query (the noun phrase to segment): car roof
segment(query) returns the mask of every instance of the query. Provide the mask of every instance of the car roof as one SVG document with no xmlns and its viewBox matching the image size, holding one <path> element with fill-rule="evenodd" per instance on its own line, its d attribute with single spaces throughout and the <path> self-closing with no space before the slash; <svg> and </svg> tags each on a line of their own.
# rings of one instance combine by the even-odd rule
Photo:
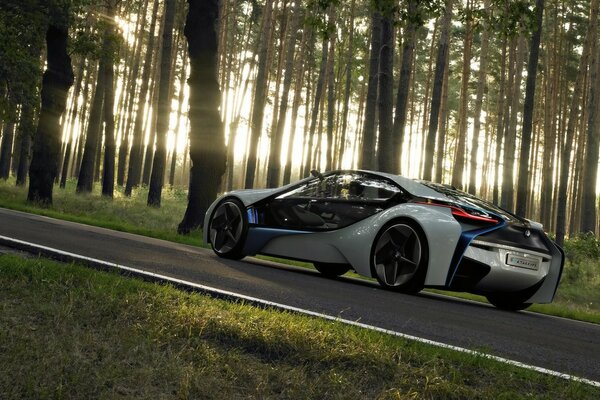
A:
<svg viewBox="0 0 600 400">
<path fill-rule="evenodd" d="M 405 190 L 410 194 L 417 197 L 422 197 L 444 201 L 449 201 L 450 199 L 446 196 L 424 185 L 416 180 L 393 174 L 378 171 L 366 170 L 349 170 L 347 171 L 331 171 L 334 172 L 361 172 L 380 176 L 392 180 Z"/>
</svg>

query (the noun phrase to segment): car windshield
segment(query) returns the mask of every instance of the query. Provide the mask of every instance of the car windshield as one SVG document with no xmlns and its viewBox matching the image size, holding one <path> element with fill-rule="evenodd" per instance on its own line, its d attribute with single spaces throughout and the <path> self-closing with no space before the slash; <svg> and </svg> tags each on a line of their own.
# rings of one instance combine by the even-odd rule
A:
<svg viewBox="0 0 600 400">
<path fill-rule="evenodd" d="M 420 181 L 418 182 L 437 192 L 444 195 L 460 204 L 470 206 L 481 209 L 487 212 L 493 213 L 500 216 L 507 221 L 514 220 L 520 220 L 520 218 L 513 214 L 490 202 L 483 200 L 465 192 L 460 191 L 450 186 L 426 181 Z"/>
</svg>

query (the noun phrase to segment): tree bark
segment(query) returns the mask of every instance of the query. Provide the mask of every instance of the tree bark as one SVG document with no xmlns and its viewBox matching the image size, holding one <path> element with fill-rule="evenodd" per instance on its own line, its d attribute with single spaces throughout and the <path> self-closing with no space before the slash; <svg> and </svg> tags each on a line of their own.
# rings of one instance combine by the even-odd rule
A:
<svg viewBox="0 0 600 400">
<path fill-rule="evenodd" d="M 524 38 L 521 36 L 517 39 L 518 43 L 514 60 L 514 80 L 510 98 L 512 98 L 510 109 L 510 117 L 509 117 L 506 131 L 504 145 L 503 170 L 503 178 L 501 204 L 506 210 L 513 211 L 514 207 L 514 176 L 515 154 L 515 149 L 517 125 L 517 121 L 520 99 L 520 90 L 522 77 L 524 52 L 525 48 Z"/>
<path fill-rule="evenodd" d="M 294 66 L 294 56 L 296 44 L 297 32 L 300 20 L 301 13 L 300 11 L 299 2 L 296 2 L 292 13 L 287 46 L 285 57 L 285 70 L 283 82 L 283 88 L 280 101 L 279 112 L 276 125 L 272 139 L 271 148 L 267 173 L 267 187 L 278 187 L 281 168 L 280 156 L 285 150 L 283 147 L 283 136 L 286 119 L 289 97 L 293 74 Z"/>
<path fill-rule="evenodd" d="M 529 161 L 533 120 L 536 79 L 543 18 L 544 0 L 536 0 L 535 13 L 535 25 L 531 40 L 525 95 L 521 147 L 519 162 L 517 189 L 516 214 L 522 216 L 527 216 L 527 205 L 528 195 L 530 190 L 528 186 L 529 168 Z"/>
<path fill-rule="evenodd" d="M 150 183 L 147 202 L 149 206 L 160 207 L 161 203 L 161 195 L 164 182 L 166 159 L 166 144 L 169 125 L 171 106 L 171 100 L 170 91 L 172 58 L 173 36 L 173 30 L 175 18 L 176 4 L 176 0 L 165 0 L 165 19 L 162 42 L 161 65 L 161 69 L 160 78 L 158 84 L 158 103 L 156 129 L 156 149 L 154 153 Z"/>
<path fill-rule="evenodd" d="M 19 128 L 20 141 L 21 141 L 19 161 L 17 169 L 16 185 L 21 186 L 25 185 L 28 171 L 30 158 L 32 137 L 34 132 L 34 119 L 35 112 L 32 104 L 26 102 L 22 107 Z"/>
<path fill-rule="evenodd" d="M 47 68 L 43 76 L 41 95 L 41 106 L 38 126 L 34 138 L 32 159 L 29 171 L 30 179 L 28 194 L 28 200 L 45 204 L 52 204 L 53 185 L 57 172 L 60 147 L 60 119 L 65 110 L 68 92 L 74 81 L 74 76 L 70 57 L 67 52 L 68 28 L 65 23 L 50 22 L 46 33 L 47 55 L 46 63 Z M 67 20 L 68 10 L 64 10 L 65 14 L 62 19 Z"/>
<path fill-rule="evenodd" d="M 94 169 L 96 162 L 96 156 L 99 140 L 101 136 L 102 119 L 106 76 L 107 61 L 104 57 L 100 60 L 96 86 L 92 103 L 81 164 L 80 166 L 76 191 L 78 193 L 90 193 L 92 189 L 94 177 Z"/>
<path fill-rule="evenodd" d="M 590 62 L 590 67 L 589 90 L 587 108 L 586 150 L 583 162 L 583 166 L 582 170 L 583 174 L 581 218 L 580 233 L 596 233 L 597 202 L 596 187 L 599 157 L 600 135 L 600 98 L 600 58 L 598 54 L 597 34 L 595 26 L 593 35 L 592 56 Z"/>
<path fill-rule="evenodd" d="M 381 24 L 381 48 L 379 58 L 378 91 L 378 111 L 379 127 L 378 162 L 378 169 L 384 172 L 392 173 L 395 171 L 396 163 L 395 156 L 399 158 L 395 151 L 393 133 L 393 84 L 394 30 L 393 26 L 394 24 L 392 14 L 387 12 L 382 15 Z"/>
<path fill-rule="evenodd" d="M 115 98 L 114 87 L 114 63 L 110 62 L 106 64 L 105 75 L 105 87 L 103 111 L 105 146 L 102 183 L 102 196 L 113 198 L 115 175 L 115 153 L 116 149 L 115 140 L 114 102 Z M 107 37 L 104 39 L 114 41 L 108 46 L 111 46 L 111 59 L 118 53 L 113 36 L 114 34 L 114 28 L 112 23 L 108 29 Z M 109 17 L 114 18 L 115 12 L 114 4 L 110 6 L 108 12 Z"/>
<path fill-rule="evenodd" d="M 446 0 L 439 43 L 437 52 L 433 91 L 432 92 L 428 134 L 426 138 L 426 145 L 423 180 L 431 180 L 432 175 L 436 136 L 438 124 L 442 89 L 445 71 L 448 67 L 449 38 L 451 25 L 453 0 Z M 438 151 L 443 151 L 443 148 L 438 148 Z"/>
<path fill-rule="evenodd" d="M 579 115 L 579 101 L 580 103 L 583 87 L 583 82 L 589 61 L 592 44 L 598 25 L 598 15 L 600 2 L 597 0 L 591 0 L 589 23 L 579 65 L 579 69 L 574 86 L 568 120 L 567 127 L 561 161 L 558 196 L 556 227 L 556 242 L 559 246 L 563 246 L 566 233 L 567 213 L 568 180 L 569 176 L 569 167 L 571 163 L 571 154 L 575 137 L 575 128 Z"/>
<path fill-rule="evenodd" d="M 396 106 L 393 127 L 393 151 L 397 152 L 398 156 L 396 158 L 395 172 L 401 173 L 402 148 L 405 130 L 408 100 L 408 96 L 410 89 L 414 51 L 416 42 L 416 32 L 420 25 L 415 21 L 418 17 L 418 10 L 419 0 L 409 0 L 407 7 L 408 20 L 403 35 L 402 57 L 398 89 L 396 99 Z"/>
<path fill-rule="evenodd" d="M 458 122 L 457 142 L 454 159 L 454 165 L 452 171 L 452 185 L 457 188 L 463 190 L 466 148 L 468 121 L 469 82 L 471 71 L 471 55 L 473 31 L 472 24 L 472 4 L 471 0 L 467 0 L 465 12 L 465 39 L 463 49 L 463 59 L 461 89 Z"/>
<path fill-rule="evenodd" d="M 489 38 L 489 28 L 485 23 L 481 37 L 481 42 L 479 62 L 478 81 L 476 92 L 476 97 L 474 109 L 474 120 L 473 135 L 471 143 L 470 167 L 468 193 L 475 195 L 476 193 L 477 158 L 479 150 L 479 144 L 481 125 L 481 114 L 485 89 L 486 85 L 488 56 Z M 490 0 L 484 0 L 484 9 L 489 9 L 490 5 Z M 485 171 L 483 175 L 485 177 Z"/>
<path fill-rule="evenodd" d="M 125 195 L 129 197 L 131 196 L 133 188 L 139 185 L 141 175 L 143 148 L 142 144 L 143 140 L 143 130 L 146 100 L 152 68 L 153 55 L 155 51 L 154 47 L 155 36 L 154 34 L 156 23 L 158 19 L 158 7 L 159 1 L 155 1 L 152 12 L 152 18 L 149 30 L 149 36 L 141 79 L 141 83 L 137 108 L 132 136 L 132 143 L 129 152 L 129 160 L 127 177 L 125 191 Z"/>
<path fill-rule="evenodd" d="M 218 109 L 220 105 L 221 96 L 217 76 L 217 64 L 218 50 L 216 25 L 219 18 L 218 0 L 188 0 L 189 9 L 184 33 L 188 41 L 191 72 L 188 81 L 190 89 L 190 107 L 189 111 L 190 127 L 190 158 L 192 163 L 187 208 L 183 219 L 178 228 L 179 233 L 186 234 L 203 224 L 206 211 L 215 198 L 226 168 L 226 152 L 223 126 Z"/>
<path fill-rule="evenodd" d="M 307 157 L 303 170 L 303 176 L 308 176 L 312 167 L 315 162 L 313 158 L 313 142 L 316 134 L 319 121 L 319 111 L 323 98 L 323 88 L 325 79 L 327 62 L 329 51 L 328 38 L 323 36 L 322 55 L 320 63 L 318 79 L 315 88 L 314 101 L 311 113 L 310 126 L 308 134 L 308 144 L 306 149 Z"/>
<path fill-rule="evenodd" d="M 376 143 L 376 119 L 377 97 L 378 82 L 379 62 L 379 57 L 381 49 L 381 43 L 382 17 L 379 11 L 374 11 L 371 16 L 371 43 L 369 65 L 368 83 L 362 137 L 363 144 L 361 150 L 360 164 L 362 169 L 375 169 L 377 160 L 375 151 Z"/>
<path fill-rule="evenodd" d="M 258 70 L 255 85 L 255 91 L 253 109 L 251 121 L 251 129 L 249 141 L 249 150 L 248 154 L 244 187 L 253 189 L 257 166 L 257 154 L 260 137 L 262 133 L 265 106 L 267 91 L 268 60 L 269 40 L 271 30 L 271 26 L 273 7 L 273 0 L 266 0 L 264 11 L 264 15 L 261 33 L 260 45 L 258 57 Z"/>
</svg>

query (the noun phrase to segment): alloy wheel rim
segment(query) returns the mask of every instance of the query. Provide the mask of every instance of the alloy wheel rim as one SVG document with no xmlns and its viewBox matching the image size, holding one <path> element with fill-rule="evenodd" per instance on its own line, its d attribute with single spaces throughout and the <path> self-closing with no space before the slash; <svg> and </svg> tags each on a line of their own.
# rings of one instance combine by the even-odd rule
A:
<svg viewBox="0 0 600 400">
<path fill-rule="evenodd" d="M 410 281 L 417 272 L 421 260 L 422 252 L 421 242 L 416 231 L 411 227 L 405 224 L 395 224 L 386 229 L 377 242 L 374 253 L 374 263 L 376 272 L 380 280 L 389 286 L 400 286 Z"/>
<path fill-rule="evenodd" d="M 225 202 L 217 208 L 211 222 L 210 229 L 210 237 L 212 246 L 215 251 L 219 253 L 226 253 L 232 250 L 239 242 L 242 235 L 243 223 L 242 212 L 236 203 L 230 202 Z"/>
</svg>

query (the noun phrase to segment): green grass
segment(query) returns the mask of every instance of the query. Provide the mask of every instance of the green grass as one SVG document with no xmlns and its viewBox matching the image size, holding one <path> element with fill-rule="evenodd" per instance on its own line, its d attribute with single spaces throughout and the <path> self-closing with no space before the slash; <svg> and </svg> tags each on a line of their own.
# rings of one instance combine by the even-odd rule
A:
<svg viewBox="0 0 600 400">
<path fill-rule="evenodd" d="M 16 188 L 12 178 L 5 182 L 0 181 L 0 207 L 4 207 L 97 226 L 198 246 L 204 246 L 199 230 L 188 236 L 177 235 L 177 226 L 184 214 L 187 203 L 186 191 L 167 189 L 163 191 L 161 208 L 146 207 L 147 189 L 143 188 L 135 190 L 131 198 L 124 197 L 121 189 L 115 190 L 115 198 L 111 200 L 100 196 L 100 188 L 97 184 L 92 195 L 75 195 L 75 181 L 69 181 L 65 190 L 55 187 L 53 207 L 43 208 L 26 202 L 26 188 Z M 596 323 L 600 323 L 600 242 L 595 237 L 583 236 L 568 240 L 565 247 L 567 258 L 564 273 L 554 303 L 546 305 L 533 305 L 529 310 L 542 313 Z M 459 293 L 431 290 L 444 294 L 476 301 L 487 302 L 483 297 L 465 293 Z M 313 268 L 310 263 L 292 261 L 260 256 L 261 258 L 307 268 Z"/>
<path fill-rule="evenodd" d="M 200 231 L 196 231 L 187 236 L 177 234 L 177 226 L 182 219 L 187 205 L 187 192 L 177 189 L 164 189 L 162 193 L 161 208 L 147 207 L 148 188 L 144 187 L 135 189 L 130 198 L 125 196 L 122 187 L 115 190 L 114 199 L 109 199 L 100 195 L 101 191 L 100 185 L 95 185 L 92 194 L 76 194 L 76 182 L 68 179 L 66 189 L 60 189 L 56 184 L 53 193 L 53 205 L 48 208 L 26 202 L 27 192 L 26 187 L 16 187 L 14 177 L 6 181 L 0 181 L 0 207 L 22 211 L 70 221 L 76 222 L 178 242 L 198 246 L 202 245 L 202 241 Z"/>
<path fill-rule="evenodd" d="M 105 272 L 39 259 L 24 259 L 11 255 L 0 255 L 0 398 L 5 399 L 144 399 L 231 398 L 406 399 L 410 398 L 485 399 L 545 398 L 550 399 L 594 399 L 600 397 L 600 389 L 502 364 L 483 358 L 434 347 L 334 322 L 219 300 Z"/>
</svg>

